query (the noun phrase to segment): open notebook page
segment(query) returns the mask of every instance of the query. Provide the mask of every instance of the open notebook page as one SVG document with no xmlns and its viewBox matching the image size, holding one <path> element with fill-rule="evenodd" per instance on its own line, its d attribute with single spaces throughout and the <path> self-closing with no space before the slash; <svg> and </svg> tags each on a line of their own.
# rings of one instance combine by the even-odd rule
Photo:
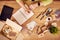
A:
<svg viewBox="0 0 60 40">
<path fill-rule="evenodd" d="M 22 8 L 21 8 L 14 14 L 13 15 L 13 16 L 20 25 L 21 25 L 34 15 L 34 14 L 31 10 L 29 13 L 27 12 Z"/>
</svg>

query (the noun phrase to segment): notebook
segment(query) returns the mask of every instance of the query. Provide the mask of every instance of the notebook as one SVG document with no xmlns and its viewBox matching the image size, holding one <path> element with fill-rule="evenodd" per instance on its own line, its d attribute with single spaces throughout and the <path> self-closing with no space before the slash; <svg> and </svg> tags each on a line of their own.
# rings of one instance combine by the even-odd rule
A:
<svg viewBox="0 0 60 40">
<path fill-rule="evenodd" d="M 8 19 L 6 20 L 6 24 L 10 26 L 14 31 L 19 32 L 22 30 L 22 26 L 21 26 L 14 22 Z"/>
<path fill-rule="evenodd" d="M 34 28 L 35 26 L 36 28 L 37 23 L 34 21 L 32 21 L 26 25 L 28 29 L 32 31 Z"/>
<path fill-rule="evenodd" d="M 13 13 L 13 16 L 20 25 L 21 25 L 34 15 L 34 14 L 31 10 L 29 13 L 25 11 L 25 9 L 24 8 L 20 8 L 14 15 Z"/>
</svg>

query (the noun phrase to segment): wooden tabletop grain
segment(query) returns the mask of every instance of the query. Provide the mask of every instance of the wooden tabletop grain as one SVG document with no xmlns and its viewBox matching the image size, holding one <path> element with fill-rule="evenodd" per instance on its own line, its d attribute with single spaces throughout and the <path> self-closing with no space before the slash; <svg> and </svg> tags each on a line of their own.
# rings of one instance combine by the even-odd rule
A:
<svg viewBox="0 0 60 40">
<path fill-rule="evenodd" d="M 60 40 L 60 31 L 58 34 L 54 35 L 48 32 L 46 33 L 44 37 L 40 38 L 37 34 L 35 34 L 36 29 L 35 29 L 32 31 L 33 33 L 30 32 L 28 35 L 27 31 L 24 30 L 26 30 L 25 28 L 22 32 L 22 33 L 24 36 L 24 40 Z M 60 2 L 58 1 L 54 1 L 53 3 L 45 7 L 41 6 L 43 7 L 39 7 L 34 10 L 33 11 L 35 15 L 33 16 L 22 25 L 24 27 L 26 27 L 26 24 L 30 22 L 31 21 L 36 21 L 38 25 L 42 25 L 44 23 L 40 23 L 42 22 L 38 19 L 40 18 L 36 19 L 36 17 L 39 13 L 43 11 L 47 8 L 49 7 L 53 9 L 53 14 L 56 9 L 60 9 Z M 13 14 L 21 7 L 14 1 L 0 1 L 0 13 L 1 13 L 3 6 L 3 5 L 7 5 L 13 7 L 14 9 Z M 0 33 L 0 40 L 10 40 L 4 36 Z M 60 21 L 56 22 L 58 26 L 59 30 L 60 28 Z M 15 20 L 13 18 L 10 20 Z M 28 3 L 28 2 L 27 1 L 27 3 Z M 38 10 L 38 11 L 37 12 L 37 10 Z"/>
</svg>

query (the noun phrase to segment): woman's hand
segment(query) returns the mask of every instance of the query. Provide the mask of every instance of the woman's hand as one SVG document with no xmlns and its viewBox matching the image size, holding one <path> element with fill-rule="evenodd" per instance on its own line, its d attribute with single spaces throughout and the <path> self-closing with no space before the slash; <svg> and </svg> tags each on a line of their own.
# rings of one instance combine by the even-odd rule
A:
<svg viewBox="0 0 60 40">
<path fill-rule="evenodd" d="M 24 6 L 25 12 L 26 10 L 29 14 L 30 10 L 30 7 L 29 9 L 28 5 L 25 4 L 25 8 Z"/>
<path fill-rule="evenodd" d="M 30 7 L 29 9 L 28 5 L 24 4 L 24 2 L 22 1 L 17 2 L 19 5 L 25 9 L 25 11 L 30 12 Z"/>
</svg>

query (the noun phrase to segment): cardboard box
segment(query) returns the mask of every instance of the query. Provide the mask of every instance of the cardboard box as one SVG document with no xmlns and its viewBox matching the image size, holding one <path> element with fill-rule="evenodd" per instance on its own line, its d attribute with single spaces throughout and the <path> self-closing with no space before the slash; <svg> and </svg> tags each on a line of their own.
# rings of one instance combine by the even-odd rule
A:
<svg viewBox="0 0 60 40">
<path fill-rule="evenodd" d="M 22 27 L 16 23 L 8 19 L 6 20 L 6 24 L 3 28 L 2 31 L 5 36 L 11 39 L 15 39 L 19 33 L 22 29 Z"/>
</svg>

